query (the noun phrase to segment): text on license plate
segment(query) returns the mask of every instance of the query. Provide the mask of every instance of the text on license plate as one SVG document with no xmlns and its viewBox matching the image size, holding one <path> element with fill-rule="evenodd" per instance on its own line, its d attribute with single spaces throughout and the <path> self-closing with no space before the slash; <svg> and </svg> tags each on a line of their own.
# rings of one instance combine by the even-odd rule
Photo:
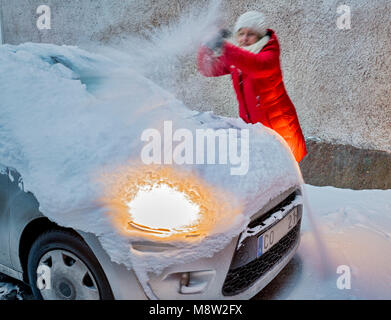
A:
<svg viewBox="0 0 391 320">
<path fill-rule="evenodd" d="M 257 257 L 259 257 L 265 253 L 276 244 L 294 227 L 295 227 L 300 218 L 297 207 L 296 207 L 288 213 L 285 217 L 271 228 L 258 237 L 258 248 Z"/>
</svg>

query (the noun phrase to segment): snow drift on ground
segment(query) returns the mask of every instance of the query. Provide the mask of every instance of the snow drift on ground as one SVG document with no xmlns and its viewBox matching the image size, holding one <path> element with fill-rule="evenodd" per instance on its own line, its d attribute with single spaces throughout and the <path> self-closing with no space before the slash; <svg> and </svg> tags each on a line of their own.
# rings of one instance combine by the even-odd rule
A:
<svg viewBox="0 0 391 320">
<path fill-rule="evenodd" d="M 9 296 L 13 294 L 17 300 L 23 300 L 23 297 L 20 290 L 19 286 L 15 285 L 11 283 L 4 282 L 0 282 L 0 300 L 5 300 L 9 299 Z"/>
<path fill-rule="evenodd" d="M 317 187 L 309 185 L 304 185 L 306 200 L 301 233 L 301 242 L 296 255 L 288 268 L 262 292 L 257 296 L 262 298 L 263 293 L 270 299 L 391 299 L 391 190 L 360 190 L 340 189 L 332 187 Z M 350 283 L 342 281 L 349 288 L 341 289 L 337 284 L 339 278 L 344 275 L 348 275 L 346 267 L 350 270 Z M 337 273 L 339 266 L 344 266 L 344 272 Z"/>
<path fill-rule="evenodd" d="M 391 299 L 391 190 L 359 190 L 339 189 L 331 187 L 316 187 L 305 185 L 308 202 L 302 227 L 301 244 L 298 251 L 298 255 L 302 268 L 295 279 L 281 290 L 277 297 L 287 299 Z M 348 266 L 351 273 L 350 289 L 341 290 L 337 288 L 337 280 L 343 273 L 337 273 L 338 266 Z M 320 252 L 310 220 L 311 211 L 316 222 L 316 226 L 326 251 L 326 256 Z"/>
</svg>

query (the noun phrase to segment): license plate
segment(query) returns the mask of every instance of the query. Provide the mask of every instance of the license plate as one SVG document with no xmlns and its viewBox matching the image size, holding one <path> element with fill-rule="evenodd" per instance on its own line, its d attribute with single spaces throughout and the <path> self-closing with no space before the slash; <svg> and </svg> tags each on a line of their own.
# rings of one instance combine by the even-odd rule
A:
<svg viewBox="0 0 391 320">
<path fill-rule="evenodd" d="M 283 238 L 290 230 L 296 226 L 300 218 L 297 207 L 296 207 L 288 213 L 285 217 L 271 228 L 258 237 L 258 248 L 257 257 L 259 257 L 265 253 L 269 250 Z"/>
</svg>

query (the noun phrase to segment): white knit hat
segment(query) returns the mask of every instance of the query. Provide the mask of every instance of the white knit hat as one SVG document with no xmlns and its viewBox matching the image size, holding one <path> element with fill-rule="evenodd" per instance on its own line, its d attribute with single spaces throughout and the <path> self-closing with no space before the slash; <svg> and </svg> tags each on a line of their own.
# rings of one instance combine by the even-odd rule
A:
<svg viewBox="0 0 391 320">
<path fill-rule="evenodd" d="M 253 11 L 249 11 L 243 14 L 238 18 L 234 27 L 234 34 L 235 34 L 242 28 L 250 28 L 257 32 L 260 36 L 261 37 L 265 36 L 267 32 L 267 26 L 265 16 L 261 12 Z"/>
</svg>

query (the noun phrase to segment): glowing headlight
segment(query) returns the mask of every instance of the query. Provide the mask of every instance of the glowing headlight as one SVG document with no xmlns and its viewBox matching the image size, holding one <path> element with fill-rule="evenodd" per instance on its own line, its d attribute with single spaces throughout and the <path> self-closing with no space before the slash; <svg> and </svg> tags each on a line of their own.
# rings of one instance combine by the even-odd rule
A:
<svg viewBox="0 0 391 320">
<path fill-rule="evenodd" d="M 185 193 L 166 184 L 147 186 L 141 187 L 135 197 L 130 201 L 127 204 L 131 218 L 130 225 L 136 228 L 151 232 L 159 233 L 166 232 L 170 233 L 183 232 L 189 232 L 193 230 L 198 222 L 200 211 L 199 205 L 193 203 Z"/>
<path fill-rule="evenodd" d="M 213 230 L 221 232 L 242 212 L 242 207 L 232 206 L 232 201 L 228 204 L 227 199 L 233 199 L 233 195 L 211 186 L 194 174 L 190 172 L 176 170 L 170 167 L 129 165 L 118 169 L 115 173 L 101 175 L 100 182 L 104 184 L 104 195 L 100 200 L 104 207 L 108 209 L 107 213 L 112 216 L 112 221 L 117 230 L 126 236 L 143 237 L 164 242 L 171 241 L 199 241 Z"/>
</svg>

